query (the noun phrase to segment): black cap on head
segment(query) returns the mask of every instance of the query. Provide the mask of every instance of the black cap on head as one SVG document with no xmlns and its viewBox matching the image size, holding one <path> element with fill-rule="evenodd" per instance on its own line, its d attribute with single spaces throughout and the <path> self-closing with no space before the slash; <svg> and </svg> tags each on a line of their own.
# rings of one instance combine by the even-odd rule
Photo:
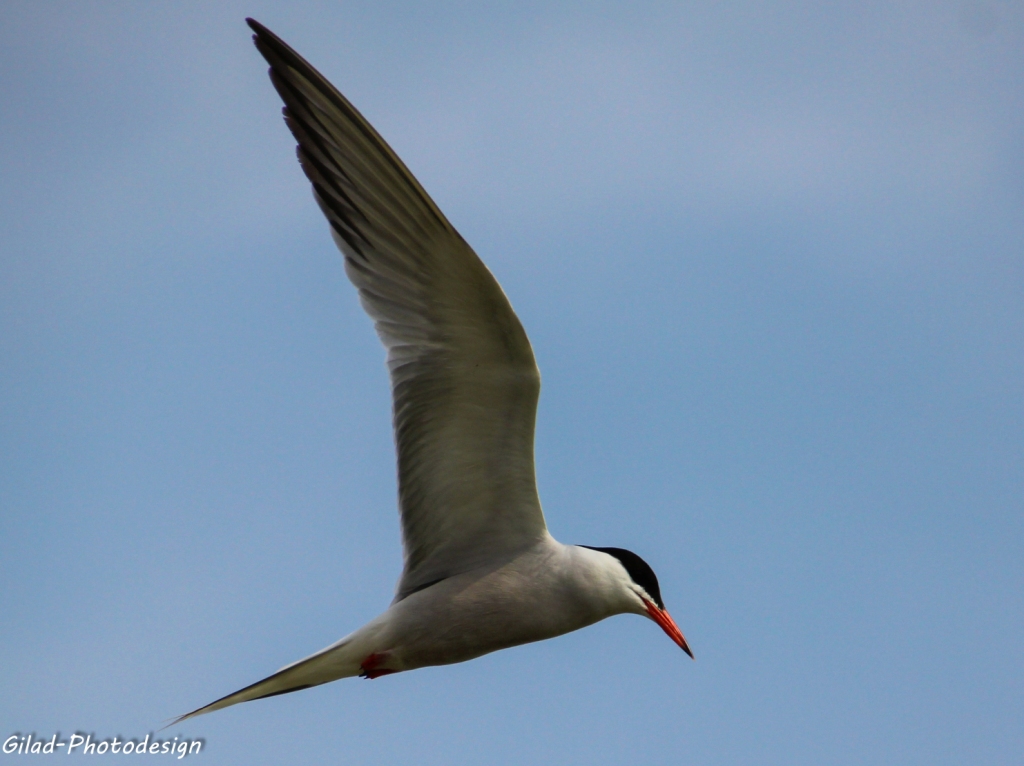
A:
<svg viewBox="0 0 1024 766">
<path fill-rule="evenodd" d="M 661 598 L 660 589 L 656 575 L 649 565 L 638 555 L 622 548 L 607 547 L 579 546 L 581 547 L 605 553 L 618 559 L 625 569 L 633 582 L 645 590 L 653 599 L 658 608 L 664 610 L 664 605 Z"/>
</svg>

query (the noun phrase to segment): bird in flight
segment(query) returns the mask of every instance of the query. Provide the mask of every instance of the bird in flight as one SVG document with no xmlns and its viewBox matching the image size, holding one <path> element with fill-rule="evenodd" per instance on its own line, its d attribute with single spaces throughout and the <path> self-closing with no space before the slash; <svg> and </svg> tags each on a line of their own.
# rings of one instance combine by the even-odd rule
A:
<svg viewBox="0 0 1024 766">
<path fill-rule="evenodd" d="M 680 629 L 664 607 L 656 574 L 640 556 L 621 548 L 563 545 L 548 533 L 536 487 L 533 446 L 540 377 L 528 337 L 497 281 L 379 134 L 336 88 L 275 34 L 251 18 L 255 46 L 270 65 L 269 77 L 284 103 L 284 120 L 298 142 L 297 155 L 344 258 L 345 269 L 386 348 L 392 391 L 404 565 L 393 602 L 380 616 L 332 645 L 257 682 L 178 718 L 174 723 L 243 702 L 288 693 L 351 676 L 369 678 L 429 666 L 463 662 L 494 651 L 571 632 L 617 614 L 632 613 L 651 618 L 686 653 L 693 656 Z"/>
</svg>

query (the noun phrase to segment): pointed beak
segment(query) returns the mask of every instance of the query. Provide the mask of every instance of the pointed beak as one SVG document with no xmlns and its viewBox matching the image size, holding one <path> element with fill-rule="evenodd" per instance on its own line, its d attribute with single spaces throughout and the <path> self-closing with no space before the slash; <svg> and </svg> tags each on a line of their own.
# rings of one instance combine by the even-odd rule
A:
<svg viewBox="0 0 1024 766">
<path fill-rule="evenodd" d="M 667 611 L 660 608 L 652 602 L 644 600 L 649 615 L 677 645 L 693 659 L 695 659 L 693 654 L 688 646 L 685 638 L 673 619 Z"/>
</svg>

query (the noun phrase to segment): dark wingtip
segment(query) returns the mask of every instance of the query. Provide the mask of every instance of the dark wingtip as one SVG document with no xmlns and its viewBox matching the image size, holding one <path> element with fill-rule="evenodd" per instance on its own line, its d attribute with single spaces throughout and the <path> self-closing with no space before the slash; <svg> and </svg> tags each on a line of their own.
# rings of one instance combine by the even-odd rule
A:
<svg viewBox="0 0 1024 766">
<path fill-rule="evenodd" d="M 247 17 L 245 20 L 254 33 L 253 40 L 257 47 L 259 48 L 261 44 L 278 44 L 283 45 L 283 42 L 271 31 L 263 25 L 251 17 Z"/>
</svg>

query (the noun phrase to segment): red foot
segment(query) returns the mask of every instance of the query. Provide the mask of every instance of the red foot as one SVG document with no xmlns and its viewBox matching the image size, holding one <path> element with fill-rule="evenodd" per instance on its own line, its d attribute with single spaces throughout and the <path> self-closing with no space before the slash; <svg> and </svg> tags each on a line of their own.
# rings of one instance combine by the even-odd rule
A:
<svg viewBox="0 0 1024 766">
<path fill-rule="evenodd" d="M 377 667 L 388 659 L 388 653 L 372 653 L 363 660 L 360 666 L 363 672 L 359 675 L 370 680 L 386 675 L 394 673 L 399 671 Z"/>
</svg>

